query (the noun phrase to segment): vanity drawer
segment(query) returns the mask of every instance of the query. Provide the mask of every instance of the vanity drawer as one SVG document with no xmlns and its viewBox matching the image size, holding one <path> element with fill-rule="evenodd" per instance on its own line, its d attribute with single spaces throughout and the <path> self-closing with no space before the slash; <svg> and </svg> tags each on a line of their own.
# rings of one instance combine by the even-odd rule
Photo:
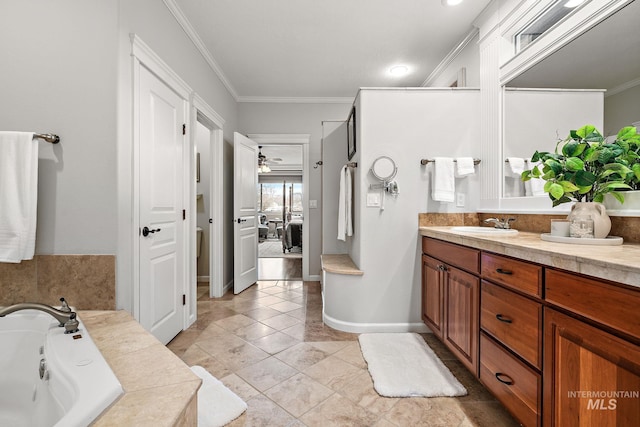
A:
<svg viewBox="0 0 640 427">
<path fill-rule="evenodd" d="M 455 244 L 427 237 L 423 237 L 422 246 L 423 252 L 443 262 L 463 269 L 469 272 L 478 274 L 480 271 L 480 251 L 476 249 L 465 247 Z"/>
<path fill-rule="evenodd" d="M 498 255 L 483 252 L 481 260 L 481 273 L 483 278 L 488 279 L 494 282 L 540 298 L 542 297 L 542 267 L 529 263 Z"/>
<path fill-rule="evenodd" d="M 539 426 L 541 422 L 541 376 L 505 350 L 482 332 L 480 338 L 480 380 L 524 426 Z"/>
<path fill-rule="evenodd" d="M 508 290 L 497 285 L 482 280 L 481 289 L 481 328 L 537 368 L 541 370 L 542 310 L 542 304 Z"/>
<path fill-rule="evenodd" d="M 640 288 L 633 289 L 610 283 L 596 279 L 546 268 L 545 275 L 545 298 L 549 303 L 558 306 L 632 336 L 640 340 Z"/>
</svg>

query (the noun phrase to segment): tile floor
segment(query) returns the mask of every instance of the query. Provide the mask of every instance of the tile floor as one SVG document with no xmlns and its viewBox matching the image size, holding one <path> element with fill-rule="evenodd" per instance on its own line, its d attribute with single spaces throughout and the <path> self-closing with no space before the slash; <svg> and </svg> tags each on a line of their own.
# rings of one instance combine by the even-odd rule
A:
<svg viewBox="0 0 640 427">
<path fill-rule="evenodd" d="M 198 286 L 198 321 L 169 343 L 168 347 L 188 365 L 201 365 L 247 402 L 249 409 L 229 426 L 376 426 L 380 427 L 397 426 L 513 426 L 518 425 L 492 396 L 454 357 L 439 341 L 428 334 L 422 336 L 469 391 L 467 396 L 456 398 L 384 398 L 376 393 L 359 348 L 357 335 L 338 331 L 322 324 L 322 301 L 319 282 L 283 281 L 261 281 L 240 294 L 210 300 L 207 286 Z"/>
</svg>

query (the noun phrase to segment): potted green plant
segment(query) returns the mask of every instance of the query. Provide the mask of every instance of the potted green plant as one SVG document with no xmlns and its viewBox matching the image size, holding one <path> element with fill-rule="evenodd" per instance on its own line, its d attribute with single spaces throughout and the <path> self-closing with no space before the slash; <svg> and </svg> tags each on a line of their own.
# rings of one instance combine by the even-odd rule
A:
<svg viewBox="0 0 640 427">
<path fill-rule="evenodd" d="M 622 128 L 613 142 L 607 142 L 600 132 L 592 125 L 587 125 L 576 130 L 572 130 L 567 138 L 558 142 L 553 153 L 536 151 L 531 159 L 532 164 L 540 163 L 522 173 L 521 178 L 524 182 L 531 179 L 542 179 L 546 181 L 544 191 L 548 193 L 554 207 L 567 202 L 576 202 L 569 217 L 584 214 L 587 209 L 594 222 L 595 237 L 605 238 L 610 230 L 610 221 L 602 204 L 605 194 L 609 193 L 618 200 L 624 201 L 624 197 L 619 191 L 632 189 L 630 183 L 635 169 L 640 171 L 635 165 L 639 153 L 633 151 L 640 141 L 635 135 L 635 127 Z"/>
<path fill-rule="evenodd" d="M 617 161 L 627 166 L 631 171 L 625 176 L 625 182 L 632 188 L 609 193 L 605 197 L 604 203 L 607 209 L 616 209 L 614 210 L 626 209 L 623 204 L 628 204 L 630 209 L 640 209 L 640 134 L 638 134 L 636 127 L 631 126 L 621 129 L 616 138 L 616 142 L 624 150 L 623 154 L 618 157 Z"/>
</svg>

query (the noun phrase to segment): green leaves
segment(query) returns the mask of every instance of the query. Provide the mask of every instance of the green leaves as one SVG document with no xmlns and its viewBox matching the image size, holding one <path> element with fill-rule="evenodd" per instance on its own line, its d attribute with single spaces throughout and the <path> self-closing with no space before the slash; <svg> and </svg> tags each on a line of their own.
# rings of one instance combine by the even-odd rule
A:
<svg viewBox="0 0 640 427">
<path fill-rule="evenodd" d="M 567 159 L 566 158 L 565 164 L 566 168 L 571 171 L 580 171 L 584 170 L 585 165 L 583 161 L 580 159 L 576 157 L 571 157 Z"/>
<path fill-rule="evenodd" d="M 610 193 L 618 200 L 625 200 L 618 191 L 636 188 L 640 189 L 640 137 L 637 133 L 636 128 L 631 126 L 622 128 L 618 133 L 614 142 L 607 142 L 600 132 L 592 125 L 586 125 L 576 130 L 572 130 L 566 140 L 558 142 L 554 153 L 535 151 L 531 159 L 533 163 L 540 164 L 520 174 L 523 181 L 533 179 L 542 179 L 546 181 L 544 191 L 548 193 L 554 206 L 575 200 L 580 201 L 602 201 L 605 193 Z"/>
</svg>

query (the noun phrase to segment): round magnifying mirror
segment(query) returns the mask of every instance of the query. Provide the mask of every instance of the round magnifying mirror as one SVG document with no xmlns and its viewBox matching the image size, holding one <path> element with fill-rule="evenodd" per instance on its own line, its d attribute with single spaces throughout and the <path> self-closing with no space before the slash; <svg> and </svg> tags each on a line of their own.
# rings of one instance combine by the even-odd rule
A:
<svg viewBox="0 0 640 427">
<path fill-rule="evenodd" d="M 395 176 L 397 172 L 397 167 L 394 161 L 389 157 L 385 156 L 381 156 L 376 159 L 373 164 L 371 168 L 371 172 L 376 178 L 382 181 L 388 181 L 392 180 Z"/>
</svg>

